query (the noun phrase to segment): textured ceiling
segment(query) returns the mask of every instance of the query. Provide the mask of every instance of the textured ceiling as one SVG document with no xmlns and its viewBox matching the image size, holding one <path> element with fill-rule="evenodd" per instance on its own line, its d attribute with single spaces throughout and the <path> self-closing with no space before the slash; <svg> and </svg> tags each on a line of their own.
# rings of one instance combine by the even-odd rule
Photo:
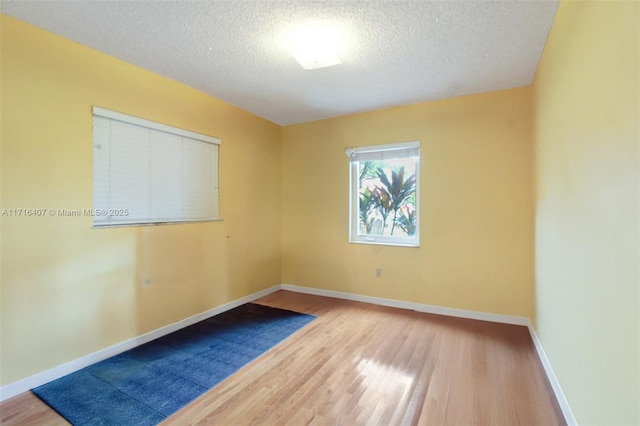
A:
<svg viewBox="0 0 640 426">
<path fill-rule="evenodd" d="M 289 1 L 148 1 L 56 1 L 2 0 L 2 12 L 128 62 L 181 82 L 281 125 L 285 125 L 394 106 L 529 85 L 532 81 L 558 6 L 558 1 Z M 338 53 L 344 63 L 330 68 L 306 71 L 282 48 L 280 37 L 287 25 L 306 21 L 327 23 L 338 27 L 348 35 L 348 45 Z"/>
</svg>

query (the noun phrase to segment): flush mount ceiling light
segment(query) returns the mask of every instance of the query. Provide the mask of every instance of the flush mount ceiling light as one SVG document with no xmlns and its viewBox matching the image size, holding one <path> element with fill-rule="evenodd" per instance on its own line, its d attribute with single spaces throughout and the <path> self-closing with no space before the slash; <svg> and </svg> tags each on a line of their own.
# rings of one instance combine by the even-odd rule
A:
<svg viewBox="0 0 640 426">
<path fill-rule="evenodd" d="M 339 51 L 343 49 L 346 42 L 346 37 L 343 31 L 339 30 L 336 26 L 332 26 L 327 24 L 311 23 L 301 24 L 290 25 L 285 32 L 284 39 L 285 49 L 290 52 L 303 69 L 308 70 L 329 67 L 343 63 L 338 55 Z"/>
</svg>

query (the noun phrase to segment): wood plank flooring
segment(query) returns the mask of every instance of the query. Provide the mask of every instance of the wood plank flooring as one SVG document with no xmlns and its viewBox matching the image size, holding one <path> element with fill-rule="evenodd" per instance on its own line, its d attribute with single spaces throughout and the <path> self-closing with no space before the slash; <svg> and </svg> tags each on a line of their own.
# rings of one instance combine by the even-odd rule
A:
<svg viewBox="0 0 640 426">
<path fill-rule="evenodd" d="M 317 315 L 316 320 L 166 420 L 162 425 L 327 425 L 560 425 L 565 423 L 545 377 L 526 327 L 447 317 L 330 298 L 279 291 L 255 301 L 262 304 Z M 58 425 L 67 423 L 31 393 L 26 393 L 0 404 L 0 423 L 10 425 Z"/>
</svg>

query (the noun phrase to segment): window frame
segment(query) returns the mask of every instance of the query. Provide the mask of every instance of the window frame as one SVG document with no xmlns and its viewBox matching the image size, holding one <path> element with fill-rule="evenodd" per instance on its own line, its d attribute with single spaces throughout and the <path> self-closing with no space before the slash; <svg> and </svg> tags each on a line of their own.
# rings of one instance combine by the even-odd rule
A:
<svg viewBox="0 0 640 426">
<path fill-rule="evenodd" d="M 217 138 L 95 106 L 92 106 L 93 133 L 92 140 L 94 154 L 93 159 L 93 208 L 90 212 L 93 217 L 92 228 L 106 228 L 217 221 L 221 221 L 219 199 L 219 148 L 222 142 Z M 168 201 L 172 204 L 177 203 L 181 212 L 172 217 L 164 217 L 162 211 L 154 211 L 154 204 L 149 201 L 147 214 L 133 218 L 128 217 L 128 209 L 123 206 L 113 206 L 113 198 L 118 196 L 109 183 L 106 194 L 102 188 L 106 184 L 100 178 L 113 182 L 112 145 L 114 141 L 112 131 L 108 130 L 108 137 L 100 134 L 99 128 L 108 125 L 111 130 L 113 124 L 123 126 L 136 127 L 143 131 L 148 131 L 149 164 L 153 163 L 151 151 L 151 147 L 154 143 L 160 143 L 163 136 L 175 139 L 172 143 L 179 143 L 182 159 L 193 158 L 193 150 L 200 151 L 204 150 L 212 154 L 209 162 L 212 171 L 197 175 L 201 178 L 208 177 L 204 190 L 208 189 L 212 190 L 205 198 L 213 201 L 210 209 L 205 207 L 205 214 L 196 213 L 188 206 L 193 197 L 192 190 L 198 191 L 199 184 L 194 187 L 188 183 L 196 174 L 185 172 L 185 162 L 180 167 L 181 171 L 178 176 L 180 200 Z M 149 197 L 163 185 L 153 185 L 154 174 L 165 169 L 159 170 L 160 164 L 149 165 L 148 177 L 148 188 L 139 194 Z M 100 143 L 108 143 L 109 154 L 98 155 L 98 150 L 104 149 Z M 124 175 L 115 175 L 121 178 L 130 176 L 129 171 Z M 121 138 L 115 145 L 123 146 Z M 104 161 L 108 162 L 108 169 L 104 169 Z M 200 162 L 195 164 L 203 167 L 206 163 Z M 156 145 L 154 153 L 161 152 Z M 198 206 L 207 206 L 206 202 Z M 97 119 L 102 120 L 99 126 Z"/>
<path fill-rule="evenodd" d="M 349 243 L 412 247 L 420 247 L 420 141 L 415 141 L 405 142 L 348 148 L 344 151 L 349 159 Z M 360 223 L 359 212 L 360 187 L 359 176 L 359 162 L 374 159 L 382 159 L 401 158 L 404 157 L 414 157 L 416 164 L 415 177 L 416 181 L 415 194 L 416 222 L 416 231 L 414 237 L 405 237 L 374 235 L 359 235 L 359 228 Z"/>
</svg>

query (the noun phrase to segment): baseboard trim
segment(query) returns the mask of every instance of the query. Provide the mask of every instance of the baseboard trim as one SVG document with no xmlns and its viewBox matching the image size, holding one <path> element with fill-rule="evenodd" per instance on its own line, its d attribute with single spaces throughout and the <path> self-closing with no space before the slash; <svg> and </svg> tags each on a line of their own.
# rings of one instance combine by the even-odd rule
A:
<svg viewBox="0 0 640 426">
<path fill-rule="evenodd" d="M 71 361 L 1 387 L 0 388 L 0 402 L 79 370 L 90 365 L 136 347 L 153 340 L 234 308 L 272 293 L 280 289 L 280 284 L 232 301 L 179 321 L 141 335 Z"/>
<path fill-rule="evenodd" d="M 278 290 L 282 290 L 367 303 L 384 306 L 455 317 L 526 326 L 529 331 L 542 366 L 559 405 L 566 422 L 570 426 L 576 426 L 577 422 L 569 404 L 540 341 L 530 320 L 524 317 L 496 314 L 443 307 L 343 292 L 319 289 L 287 284 L 280 284 L 224 304 L 214 308 L 109 347 L 4 386 L 0 387 L 0 402 L 79 370 L 90 365 L 134 348 L 143 344 L 239 306 L 270 294 Z"/>
<path fill-rule="evenodd" d="M 287 284 L 281 284 L 281 289 L 289 291 L 361 302 L 422 312 L 455 317 L 502 323 L 524 326 L 528 328 L 531 337 L 537 354 L 566 422 L 568 426 L 577 426 L 577 422 L 564 393 L 547 357 L 542 345 L 529 318 L 458 309 L 382 298 L 335 291 L 312 288 Z"/>
<path fill-rule="evenodd" d="M 517 325 L 527 326 L 529 322 L 528 318 L 523 317 L 490 313 L 443 307 L 432 305 L 383 298 L 329 290 L 324 290 L 288 284 L 281 284 L 281 289 L 289 291 L 342 299 L 410 310 L 427 313 L 463 318 Z"/>
<path fill-rule="evenodd" d="M 530 320 L 527 320 L 527 325 L 539 359 L 544 370 L 550 385 L 558 403 L 562 413 L 568 426 L 577 426 L 578 424 L 573 412 L 565 395 L 558 379 L 554 372 L 550 362 L 538 337 L 534 327 Z"/>
</svg>

